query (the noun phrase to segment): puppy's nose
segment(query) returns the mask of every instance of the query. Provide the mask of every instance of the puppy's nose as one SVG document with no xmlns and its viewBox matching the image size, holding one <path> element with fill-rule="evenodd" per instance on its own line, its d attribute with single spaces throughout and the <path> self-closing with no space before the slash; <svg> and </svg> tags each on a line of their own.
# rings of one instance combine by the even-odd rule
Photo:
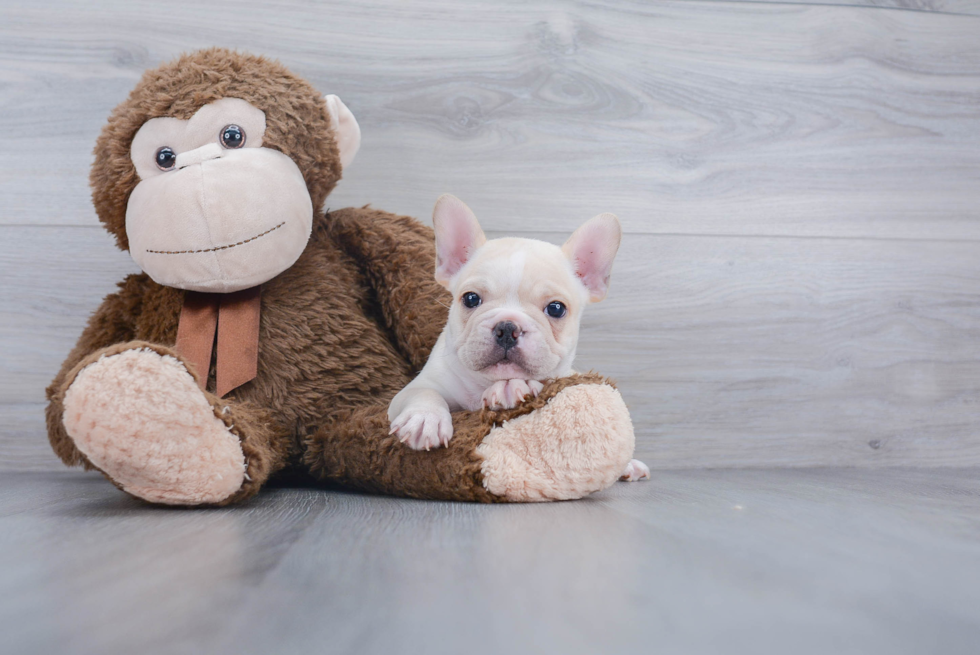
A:
<svg viewBox="0 0 980 655">
<path fill-rule="evenodd" d="M 510 321 L 503 321 L 495 325 L 493 329 L 494 335 L 497 343 L 506 350 L 508 350 L 516 345 L 521 332 L 520 328 L 514 323 Z"/>
</svg>

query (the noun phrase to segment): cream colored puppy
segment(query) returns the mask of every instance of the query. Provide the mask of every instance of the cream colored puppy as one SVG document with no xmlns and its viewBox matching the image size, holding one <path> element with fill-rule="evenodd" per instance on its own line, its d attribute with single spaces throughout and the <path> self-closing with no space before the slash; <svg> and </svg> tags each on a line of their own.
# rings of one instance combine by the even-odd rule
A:
<svg viewBox="0 0 980 655">
<path fill-rule="evenodd" d="M 608 213 L 596 216 L 577 229 L 562 247 L 533 239 L 504 238 L 488 241 L 472 211 L 456 197 L 446 194 L 437 199 L 433 216 L 436 245 L 436 280 L 454 294 L 448 321 L 421 373 L 391 400 L 388 412 L 392 433 L 413 449 L 428 449 L 448 444 L 453 432 L 451 410 L 476 410 L 483 406 L 495 409 L 514 407 L 529 396 L 536 396 L 543 388 L 542 381 L 571 374 L 584 306 L 605 298 L 611 269 L 622 236 L 618 217 Z M 631 460 L 622 478 L 632 480 L 649 477 L 649 470 L 641 461 Z"/>
</svg>

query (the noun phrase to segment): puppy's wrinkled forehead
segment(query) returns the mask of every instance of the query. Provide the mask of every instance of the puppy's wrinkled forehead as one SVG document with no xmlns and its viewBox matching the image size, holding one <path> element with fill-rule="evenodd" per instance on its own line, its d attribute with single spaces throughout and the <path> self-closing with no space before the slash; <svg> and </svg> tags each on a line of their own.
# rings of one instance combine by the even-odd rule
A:
<svg viewBox="0 0 980 655">
<path fill-rule="evenodd" d="M 496 295 L 508 293 L 517 294 L 521 300 L 544 294 L 572 295 L 571 301 L 586 292 L 575 275 L 572 266 L 559 246 L 542 241 L 520 238 L 501 238 L 489 241 L 478 250 L 457 276 L 454 287 L 456 291 L 464 291 L 474 286 Z"/>
</svg>

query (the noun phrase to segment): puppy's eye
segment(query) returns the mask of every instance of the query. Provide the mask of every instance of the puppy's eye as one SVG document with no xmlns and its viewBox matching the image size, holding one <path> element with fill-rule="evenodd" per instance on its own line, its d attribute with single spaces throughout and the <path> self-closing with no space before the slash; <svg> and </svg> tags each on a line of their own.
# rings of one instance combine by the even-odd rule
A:
<svg viewBox="0 0 980 655">
<path fill-rule="evenodd" d="M 155 161 L 158 168 L 165 171 L 171 170 L 174 168 L 176 160 L 176 155 L 172 148 L 168 147 L 162 147 L 156 152 Z"/>
<path fill-rule="evenodd" d="M 220 135 L 220 141 L 225 148 L 232 149 L 240 148 L 244 145 L 246 136 L 244 130 L 237 125 L 232 124 L 222 128 Z"/>
<path fill-rule="evenodd" d="M 481 297 L 477 294 L 473 292 L 465 292 L 461 297 L 461 301 L 464 306 L 468 308 L 474 308 L 478 306 L 482 303 Z"/>
<path fill-rule="evenodd" d="M 545 311 L 551 318 L 561 318 L 565 315 L 567 310 L 565 305 L 559 301 L 552 301 L 545 307 Z"/>
</svg>

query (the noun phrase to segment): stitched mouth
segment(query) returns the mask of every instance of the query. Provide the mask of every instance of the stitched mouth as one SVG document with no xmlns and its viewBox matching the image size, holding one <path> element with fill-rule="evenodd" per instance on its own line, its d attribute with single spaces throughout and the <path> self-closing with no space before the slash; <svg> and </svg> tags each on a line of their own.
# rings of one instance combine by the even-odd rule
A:
<svg viewBox="0 0 980 655">
<path fill-rule="evenodd" d="M 146 250 L 147 253 L 162 254 L 195 254 L 219 251 L 233 248 L 256 240 L 271 233 L 284 225 L 285 220 L 277 225 L 259 234 L 239 242 L 222 246 L 205 249 L 190 250 L 172 251 Z"/>
</svg>

